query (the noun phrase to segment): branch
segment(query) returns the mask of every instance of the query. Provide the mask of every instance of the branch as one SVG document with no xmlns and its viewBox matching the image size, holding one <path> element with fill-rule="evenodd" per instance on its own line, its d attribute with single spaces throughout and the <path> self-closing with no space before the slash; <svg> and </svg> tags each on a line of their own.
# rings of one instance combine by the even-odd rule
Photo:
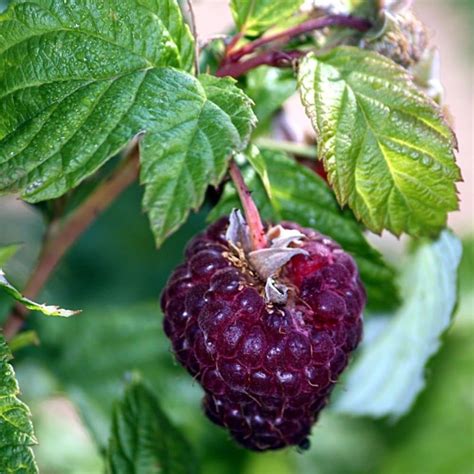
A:
<svg viewBox="0 0 474 474">
<path fill-rule="evenodd" d="M 79 237 L 102 212 L 109 207 L 114 200 L 130 185 L 135 181 L 138 175 L 139 163 L 139 154 L 138 145 L 136 145 L 118 168 L 84 201 L 62 225 L 58 222 L 53 222 L 49 228 L 36 266 L 27 283 L 23 293 L 26 297 L 32 299 L 37 296 L 64 255 Z M 23 306 L 17 303 L 10 313 L 4 325 L 3 330 L 6 340 L 11 339 L 21 328 L 29 311 Z"/>
<path fill-rule="evenodd" d="M 288 42 L 290 39 L 315 30 L 322 29 L 329 26 L 343 26 L 363 32 L 368 30 L 372 25 L 370 21 L 358 17 L 342 15 L 331 15 L 321 18 L 311 19 L 296 26 L 272 35 L 262 37 L 245 45 L 239 49 L 228 54 L 225 62 L 235 62 L 244 56 L 252 53 L 261 46 L 278 41 Z"/>
<path fill-rule="evenodd" d="M 271 51 L 255 56 L 243 62 L 229 63 L 225 63 L 215 72 L 217 77 L 230 76 L 236 78 L 241 76 L 250 70 L 262 65 L 267 65 L 280 68 L 285 67 L 292 67 L 295 61 L 307 53 L 303 51 L 290 51 L 286 52 L 280 51 Z"/>
</svg>

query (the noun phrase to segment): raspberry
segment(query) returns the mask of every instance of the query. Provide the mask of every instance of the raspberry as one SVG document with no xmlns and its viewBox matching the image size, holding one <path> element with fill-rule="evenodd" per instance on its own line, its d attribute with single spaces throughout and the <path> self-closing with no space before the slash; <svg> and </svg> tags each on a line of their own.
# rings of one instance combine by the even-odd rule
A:
<svg viewBox="0 0 474 474">
<path fill-rule="evenodd" d="M 225 239 L 229 220 L 224 217 L 188 244 L 185 263 L 176 269 L 163 293 L 161 304 L 165 315 L 164 328 L 178 360 L 202 386 L 205 392 L 203 404 L 207 416 L 215 423 L 228 429 L 237 442 L 247 448 L 260 451 L 294 445 L 307 448 L 310 430 L 324 406 L 340 374 L 347 365 L 349 356 L 359 343 L 362 330 L 362 311 L 366 297 L 353 259 L 332 240 L 312 230 L 287 222 L 281 227 L 300 232 L 305 237 L 299 244 L 305 253 L 294 256 L 279 270 L 278 281 L 289 289 L 286 304 L 270 303 L 265 296 L 265 284 L 242 255 Z"/>
</svg>

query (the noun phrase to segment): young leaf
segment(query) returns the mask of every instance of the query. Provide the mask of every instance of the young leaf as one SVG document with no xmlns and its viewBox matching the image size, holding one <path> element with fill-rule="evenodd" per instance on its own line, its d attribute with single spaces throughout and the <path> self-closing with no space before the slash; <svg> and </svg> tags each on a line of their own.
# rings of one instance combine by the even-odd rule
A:
<svg viewBox="0 0 474 474">
<path fill-rule="evenodd" d="M 11 358 L 11 354 L 2 334 L 0 332 L 0 472 L 5 473 L 32 474 L 38 472 L 31 446 L 37 443 L 33 429 L 30 410 L 25 404 L 18 399 L 19 389 L 13 368 L 8 362 Z"/>
<path fill-rule="evenodd" d="M 234 19 L 239 30 L 247 35 L 254 36 L 259 34 L 282 21 L 287 19 L 297 11 L 303 2 L 303 0 L 231 0 L 231 7 Z"/>
<path fill-rule="evenodd" d="M 221 79 L 208 75 L 200 75 L 198 81 L 191 76 L 171 69 L 160 71 L 160 79 L 155 83 L 154 91 L 160 98 L 160 107 L 155 112 L 155 127 L 152 133 L 146 135 L 141 145 L 141 182 L 145 185 L 144 208 L 148 212 L 158 245 L 185 220 L 191 208 L 197 209 L 202 203 L 206 189 L 210 183 L 217 185 L 225 173 L 228 161 L 233 150 L 242 150 L 246 145 L 255 120 L 248 97 L 235 84 L 235 80 L 228 78 Z"/>
<path fill-rule="evenodd" d="M 189 445 L 180 432 L 172 425 L 163 411 L 153 393 L 143 384 L 139 382 L 132 382 L 127 388 L 124 398 L 116 406 L 114 410 L 112 432 L 107 456 L 108 472 L 120 474 L 189 474 L 197 472 L 196 465 Z"/>
<path fill-rule="evenodd" d="M 357 261 L 361 275 L 368 293 L 368 302 L 372 308 L 392 308 L 398 303 L 398 292 L 394 282 L 395 273 L 383 260 L 380 254 L 368 244 L 359 225 L 350 212 L 341 211 L 331 191 L 325 182 L 311 170 L 299 164 L 282 153 L 262 149 L 261 153 L 267 170 L 272 194 L 272 201 L 268 199 L 258 179 L 248 174 L 246 180 L 264 218 L 270 220 L 278 221 L 285 219 L 297 222 L 301 225 L 311 227 L 333 238 L 347 251 L 353 254 Z M 213 210 L 209 218 L 214 219 L 239 207 L 239 202 L 233 187 L 228 185 L 220 202 Z"/>
<path fill-rule="evenodd" d="M 436 353 L 440 345 L 440 337 L 450 324 L 457 297 L 457 273 L 462 251 L 461 243 L 454 235 L 444 230 L 437 241 L 421 243 L 404 268 L 401 285 L 405 296 L 405 302 L 374 341 L 365 347 L 360 357 L 351 370 L 345 385 L 345 391 L 336 404 L 336 409 L 343 412 L 367 416 L 380 417 L 389 415 L 399 417 L 408 411 L 418 394 L 424 388 L 424 367 L 431 356 Z"/>
<path fill-rule="evenodd" d="M 371 231 L 379 232 L 386 228 L 397 236 L 404 232 L 416 236 L 436 233 L 444 227 L 448 212 L 457 209 L 456 181 L 460 180 L 460 171 L 456 165 L 453 150 L 455 143 L 454 135 L 443 119 L 439 107 L 415 86 L 407 71 L 381 55 L 351 47 L 339 47 L 324 56 L 309 55 L 301 63 L 299 74 L 299 86 L 303 103 L 316 131 L 319 151 L 340 205 L 349 204 L 354 213 Z"/>
<path fill-rule="evenodd" d="M 111 0 L 104 2 L 34 0 L 29 2 L 15 0 L 0 18 L 0 192 L 20 192 L 23 198 L 31 202 L 58 197 L 77 185 L 123 148 L 136 134 L 151 129 L 154 109 L 159 108 L 161 97 L 154 92 L 163 65 L 189 70 L 192 62 L 193 41 L 175 0 Z"/>
<path fill-rule="evenodd" d="M 54 306 L 36 303 L 33 301 L 25 297 L 7 280 L 4 272 L 0 268 L 0 288 L 3 288 L 6 293 L 22 304 L 27 308 L 34 311 L 38 311 L 48 316 L 69 317 L 79 313 L 81 311 L 75 311 L 62 309 L 57 306 Z"/>
</svg>

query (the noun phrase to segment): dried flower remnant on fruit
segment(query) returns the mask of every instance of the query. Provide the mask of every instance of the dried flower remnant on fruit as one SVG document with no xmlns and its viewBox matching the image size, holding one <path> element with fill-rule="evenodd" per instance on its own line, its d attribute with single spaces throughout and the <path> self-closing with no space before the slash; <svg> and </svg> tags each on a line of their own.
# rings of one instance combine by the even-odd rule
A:
<svg viewBox="0 0 474 474">
<path fill-rule="evenodd" d="M 362 312 L 365 302 L 365 294 L 354 260 L 333 241 L 316 232 L 286 221 L 267 231 L 268 248 L 260 251 L 271 250 L 270 261 L 278 249 L 298 250 L 283 262 L 281 255 L 263 272 L 250 261 L 251 249 L 243 250 L 242 240 L 227 240 L 233 235 L 242 235 L 234 225 L 236 221 L 244 222 L 242 216 L 233 215 L 231 225 L 226 217 L 220 220 L 190 242 L 186 250 L 185 262 L 176 269 L 163 293 L 161 303 L 165 315 L 164 328 L 171 341 L 176 358 L 202 386 L 205 392 L 203 404 L 207 416 L 218 425 L 226 427 L 237 442 L 247 448 L 259 451 L 282 448 L 289 445 L 307 446 L 311 428 L 327 401 L 337 379 L 346 366 L 350 355 L 360 341 L 362 329 Z"/>
</svg>

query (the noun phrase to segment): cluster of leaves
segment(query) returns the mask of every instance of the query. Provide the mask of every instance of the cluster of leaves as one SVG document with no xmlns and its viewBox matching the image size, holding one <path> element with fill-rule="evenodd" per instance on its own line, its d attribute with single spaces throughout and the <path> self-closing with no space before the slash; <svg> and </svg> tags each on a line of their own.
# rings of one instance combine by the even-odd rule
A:
<svg viewBox="0 0 474 474">
<path fill-rule="evenodd" d="M 157 245 L 161 245 L 204 202 L 208 188 L 222 183 L 231 155 L 238 154 L 247 164 L 246 175 L 263 215 L 269 220 L 292 220 L 331 236 L 357 258 L 372 309 L 388 311 L 399 303 L 395 272 L 365 238 L 364 230 L 437 238 L 420 242 L 401 280 L 406 300 L 373 345 L 362 354 L 347 382 L 350 390 L 337 404 L 340 410 L 376 416 L 404 414 L 423 385 L 423 366 L 439 345 L 438 338 L 448 325 L 455 305 L 456 271 L 460 253 L 456 238 L 443 230 L 449 212 L 457 208 L 456 182 L 461 178 L 454 157 L 455 139 L 439 108 L 414 81 L 410 73 L 391 59 L 353 45 L 339 45 L 324 54 L 311 52 L 299 63 L 297 75 L 268 68 L 253 71 L 241 82 L 195 71 L 195 43 L 176 0 L 108 0 L 103 2 L 32 0 L 14 0 L 0 18 L 0 193 L 18 193 L 29 203 L 53 200 L 80 189 L 110 160 L 136 141 L 140 150 L 140 181 L 144 188 L 143 202 Z M 194 472 L 185 443 L 163 414 L 150 390 L 136 380 L 127 389 L 124 400 L 116 406 L 108 459 L 109 472 Z M 315 130 L 318 152 L 328 176 L 328 183 L 286 154 L 253 146 L 253 138 L 263 133 L 278 108 L 296 88 Z M 282 0 L 232 0 L 231 7 L 242 45 L 274 28 L 281 28 L 296 23 L 301 2 Z M 33 309 L 65 316 L 71 313 L 28 301 L 0 274 L 0 286 Z M 211 219 L 238 206 L 234 190 L 227 185 Z M 417 341 L 411 342 L 402 358 L 397 354 L 399 342 L 416 329 L 425 350 L 419 353 Z M 370 384 L 360 385 L 376 367 L 380 370 Z M 309 42 L 305 39 L 291 46 L 306 52 Z M 360 33 L 351 33 L 352 44 L 359 42 Z M 391 393 L 380 402 L 374 394 Z M 419 306 L 432 308 L 420 317 Z M 68 371 L 59 369 L 60 377 L 66 380 Z M 362 12 L 353 1 L 356 14 Z"/>
</svg>

